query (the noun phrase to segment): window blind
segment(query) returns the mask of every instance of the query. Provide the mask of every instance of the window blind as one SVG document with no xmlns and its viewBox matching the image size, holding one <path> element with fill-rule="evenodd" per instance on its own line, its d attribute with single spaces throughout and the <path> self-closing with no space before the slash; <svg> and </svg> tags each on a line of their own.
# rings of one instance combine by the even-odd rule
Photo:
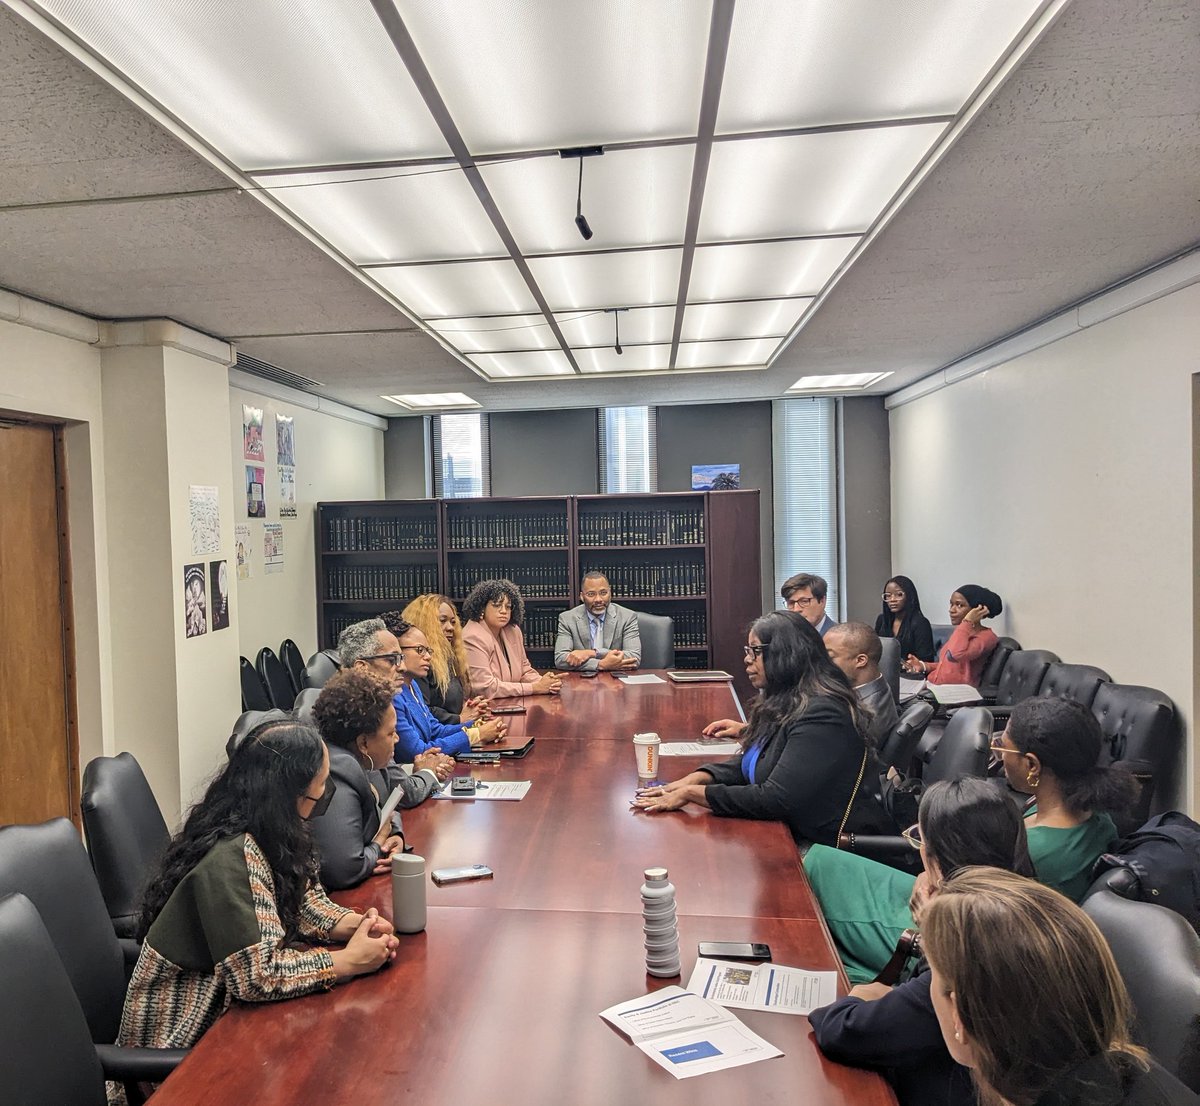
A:
<svg viewBox="0 0 1200 1106">
<path fill-rule="evenodd" d="M 487 414 L 475 412 L 442 414 L 433 417 L 431 449 L 435 497 L 450 498 L 482 497 L 491 495 L 489 426 Z"/>
<path fill-rule="evenodd" d="M 643 406 L 598 408 L 598 450 L 599 488 L 601 493 L 656 492 L 658 483 L 656 442 L 657 434 L 656 408 Z"/>
<path fill-rule="evenodd" d="M 785 579 L 802 571 L 822 576 L 828 583 L 827 613 L 837 618 L 840 589 L 838 546 L 836 436 L 836 410 L 833 398 L 813 397 L 773 401 L 773 420 L 774 576 L 776 587 Z M 783 608 L 783 599 L 776 593 L 776 608 Z"/>
</svg>

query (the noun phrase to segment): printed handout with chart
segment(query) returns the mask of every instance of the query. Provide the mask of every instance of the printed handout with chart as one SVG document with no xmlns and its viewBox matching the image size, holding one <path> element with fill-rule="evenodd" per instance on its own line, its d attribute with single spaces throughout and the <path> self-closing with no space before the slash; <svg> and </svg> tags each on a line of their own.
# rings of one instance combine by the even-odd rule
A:
<svg viewBox="0 0 1200 1106">
<path fill-rule="evenodd" d="M 608 1008 L 600 1014 L 660 1066 L 681 1079 L 784 1055 L 781 1051 L 746 1027 L 722 1006 L 676 986 L 669 986 L 658 991 Z"/>
<path fill-rule="evenodd" d="M 741 745 L 735 741 L 697 741 L 693 742 L 665 742 L 660 745 L 659 755 L 664 757 L 673 756 L 703 756 L 732 755 L 741 751 Z"/>
<path fill-rule="evenodd" d="M 835 971 L 809 971 L 766 963 L 752 965 L 700 957 L 688 983 L 689 991 L 727 1007 L 806 1015 L 813 1010 L 833 1002 L 836 997 L 837 976 Z"/>
</svg>

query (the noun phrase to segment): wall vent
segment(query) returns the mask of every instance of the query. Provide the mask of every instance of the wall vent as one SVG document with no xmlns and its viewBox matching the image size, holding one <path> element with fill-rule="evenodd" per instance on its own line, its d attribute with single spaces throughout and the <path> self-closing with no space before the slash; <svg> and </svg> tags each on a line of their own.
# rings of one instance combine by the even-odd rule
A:
<svg viewBox="0 0 1200 1106">
<path fill-rule="evenodd" d="M 306 391 L 311 391 L 324 386 L 321 383 L 280 368 L 247 355 L 239 351 L 234 367 L 243 372 L 294 388 Z"/>
</svg>

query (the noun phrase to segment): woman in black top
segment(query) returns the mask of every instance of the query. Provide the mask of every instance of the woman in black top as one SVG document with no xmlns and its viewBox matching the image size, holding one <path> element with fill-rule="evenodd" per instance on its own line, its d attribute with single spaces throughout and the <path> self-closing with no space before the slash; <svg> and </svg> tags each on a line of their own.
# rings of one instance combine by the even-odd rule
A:
<svg viewBox="0 0 1200 1106">
<path fill-rule="evenodd" d="M 743 752 L 725 762 L 710 764 L 671 783 L 643 788 L 634 804 L 649 813 L 681 809 L 689 802 L 710 808 L 714 814 L 786 822 L 797 841 L 836 843 L 839 832 L 894 833 L 896 828 L 865 782 L 878 776 L 878 763 L 867 739 L 867 718 L 845 676 L 831 662 L 819 634 L 802 615 L 789 611 L 774 611 L 757 620 L 750 629 L 745 662 L 750 681 L 760 692 L 746 727 Z"/>
<path fill-rule="evenodd" d="M 886 582 L 882 596 L 883 608 L 875 623 L 875 631 L 881 638 L 894 637 L 900 642 L 900 657 L 905 658 L 911 654 L 922 660 L 933 662 L 937 659 L 932 628 L 930 623 L 921 610 L 918 592 L 912 580 L 903 575 L 893 577 Z"/>
</svg>

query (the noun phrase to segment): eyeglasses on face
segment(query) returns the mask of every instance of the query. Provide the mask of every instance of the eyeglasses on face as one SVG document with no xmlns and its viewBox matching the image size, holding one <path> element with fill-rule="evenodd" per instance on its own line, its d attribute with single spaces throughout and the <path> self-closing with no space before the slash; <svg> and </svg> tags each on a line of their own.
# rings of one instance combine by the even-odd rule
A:
<svg viewBox="0 0 1200 1106">
<path fill-rule="evenodd" d="M 408 646 L 401 646 L 402 651 L 415 651 L 420 657 L 431 658 L 433 654 L 432 649 L 426 645 L 412 645 Z"/>
<path fill-rule="evenodd" d="M 761 657 L 767 650 L 767 646 L 763 644 L 749 644 L 744 647 L 744 655 L 747 660 L 751 660 L 757 657 Z"/>
<path fill-rule="evenodd" d="M 368 661 L 373 661 L 377 660 L 386 662 L 389 665 L 394 668 L 399 666 L 402 658 L 400 653 L 393 652 L 382 654 L 370 655 L 361 659 Z"/>
<path fill-rule="evenodd" d="M 803 597 L 794 595 L 785 600 L 786 608 L 794 610 L 801 609 L 806 607 L 815 601 L 814 597 L 810 596 Z"/>
<path fill-rule="evenodd" d="M 915 850 L 920 850 L 923 843 L 919 824 L 915 824 L 902 831 L 901 837 Z"/>
<path fill-rule="evenodd" d="M 890 599 L 904 599 L 907 595 L 902 591 L 894 591 L 892 592 L 885 592 L 882 594 L 882 598 L 885 602 Z"/>
<path fill-rule="evenodd" d="M 1020 754 L 1020 750 L 1006 745 L 1002 744 L 1003 738 L 994 738 L 989 744 L 989 750 L 995 754 L 1002 754 L 1009 753 Z"/>
</svg>

